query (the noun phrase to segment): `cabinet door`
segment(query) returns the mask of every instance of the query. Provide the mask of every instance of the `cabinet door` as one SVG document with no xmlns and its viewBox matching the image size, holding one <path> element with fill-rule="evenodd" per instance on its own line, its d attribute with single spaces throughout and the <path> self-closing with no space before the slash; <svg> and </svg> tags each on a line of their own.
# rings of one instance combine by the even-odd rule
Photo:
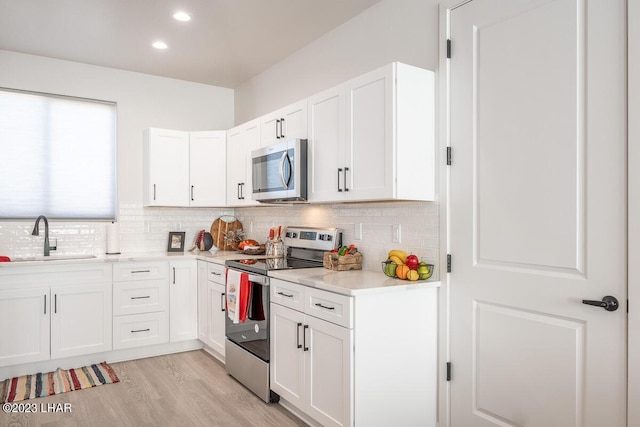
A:
<svg viewBox="0 0 640 427">
<path fill-rule="evenodd" d="M 190 176 L 189 199 L 190 206 L 226 206 L 226 131 L 206 131 L 204 132 L 190 132 L 189 137 L 189 172 Z"/>
<path fill-rule="evenodd" d="M 325 426 L 348 426 L 352 425 L 353 355 L 353 343 L 352 330 L 310 316 L 306 316 L 307 327 L 305 341 L 308 349 L 305 353 L 305 393 L 307 397 L 307 403 L 305 412 Z"/>
<path fill-rule="evenodd" d="M 270 311 L 270 354 L 271 358 L 270 363 L 271 389 L 299 409 L 304 410 L 306 400 L 304 386 L 305 377 L 304 370 L 303 334 L 304 314 L 276 304 L 270 304 Z"/>
<path fill-rule="evenodd" d="M 206 343 L 210 347 L 224 357 L 225 353 L 225 313 L 226 315 L 224 296 L 225 298 L 225 286 L 209 281 L 206 299 L 208 307 L 208 333 Z"/>
<path fill-rule="evenodd" d="M 343 191 L 345 186 L 344 175 L 344 167 L 347 166 L 345 156 L 345 111 L 344 86 L 339 86 L 325 91 L 313 96 L 308 99 L 308 163 L 309 167 L 308 174 L 309 178 L 308 187 L 309 201 L 317 202 L 343 201 L 347 193 Z"/>
<path fill-rule="evenodd" d="M 198 339 L 204 343 L 207 343 L 209 318 L 208 297 L 208 262 L 197 260 L 197 296 L 198 300 L 197 304 L 198 308 Z"/>
<path fill-rule="evenodd" d="M 256 205 L 259 203 L 252 200 L 251 151 L 260 147 L 260 124 L 259 120 L 254 120 L 227 131 L 227 206 L 241 206 Z"/>
<path fill-rule="evenodd" d="M 188 132 L 152 128 L 145 131 L 144 152 L 144 179 L 145 183 L 144 194 L 144 201 L 146 206 L 188 206 L 189 166 L 189 136 Z"/>
<path fill-rule="evenodd" d="M 346 184 L 347 200 L 363 200 L 390 199 L 394 197 L 394 177 L 396 166 L 401 169 L 402 165 L 395 165 L 393 105 L 393 66 L 389 65 L 346 82 L 347 115 L 346 128 Z"/>
<path fill-rule="evenodd" d="M 170 341 L 173 342 L 194 339 L 198 338 L 197 292 L 197 265 L 195 260 L 189 260 L 187 261 L 176 261 L 170 262 L 170 283 L 169 287 L 170 305 Z"/>
<path fill-rule="evenodd" d="M 16 364 L 40 361 L 49 359 L 50 323 L 50 297 L 49 288 L 35 288 L 31 289 L 16 289 L 0 291 L 0 343 L 0 366 L 7 366 Z"/>
<path fill-rule="evenodd" d="M 51 358 L 59 358 L 109 351 L 112 349 L 112 283 L 102 283 L 100 284 L 87 284 L 68 286 L 51 287 Z"/>
<path fill-rule="evenodd" d="M 288 139 L 307 139 L 308 135 L 307 108 L 307 99 L 303 100 L 290 105 L 282 109 L 280 113 L 281 123 L 281 138 Z"/>
<path fill-rule="evenodd" d="M 280 124 L 281 114 L 280 110 L 278 110 L 263 116 L 259 119 L 260 121 L 260 147 L 265 147 L 269 145 L 273 144 L 279 141 L 281 132 Z"/>
</svg>

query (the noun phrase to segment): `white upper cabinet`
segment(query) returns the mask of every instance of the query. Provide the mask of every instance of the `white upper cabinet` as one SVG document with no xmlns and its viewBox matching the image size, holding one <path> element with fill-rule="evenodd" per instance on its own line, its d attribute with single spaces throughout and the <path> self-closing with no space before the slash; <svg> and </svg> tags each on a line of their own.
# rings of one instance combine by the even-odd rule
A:
<svg viewBox="0 0 640 427">
<path fill-rule="evenodd" d="M 252 200 L 252 176 L 251 151 L 260 148 L 260 120 L 256 119 L 233 128 L 227 131 L 227 176 L 226 183 L 227 187 L 226 196 L 227 206 L 247 206 L 258 205 L 257 201 Z"/>
<path fill-rule="evenodd" d="M 392 63 L 309 98 L 308 102 L 309 108 L 309 202 L 395 200 L 435 200 L 435 121 L 434 72 L 399 63 Z"/>
<path fill-rule="evenodd" d="M 226 131 L 202 131 L 189 133 L 189 144 L 190 156 L 189 171 L 190 175 L 189 206 L 204 207 L 226 206 Z"/>
<path fill-rule="evenodd" d="M 151 128 L 145 131 L 144 146 L 144 206 L 181 206 L 210 207 L 225 206 L 226 200 L 226 131 L 213 131 L 191 132 Z"/>
<path fill-rule="evenodd" d="M 145 130 L 143 147 L 144 161 L 144 206 L 189 206 L 189 132 L 152 128 Z"/>
<path fill-rule="evenodd" d="M 305 99 L 263 116 L 259 119 L 261 124 L 260 141 L 260 146 L 263 147 L 273 144 L 284 139 L 306 139 L 308 134 L 307 127 L 307 100 Z"/>
</svg>

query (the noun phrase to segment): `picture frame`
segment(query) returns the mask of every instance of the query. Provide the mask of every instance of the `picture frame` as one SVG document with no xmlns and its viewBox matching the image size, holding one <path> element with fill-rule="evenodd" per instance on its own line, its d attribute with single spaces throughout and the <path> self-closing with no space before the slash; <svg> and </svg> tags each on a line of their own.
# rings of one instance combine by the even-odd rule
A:
<svg viewBox="0 0 640 427">
<path fill-rule="evenodd" d="M 168 245 L 167 252 L 184 252 L 185 240 L 185 232 L 169 232 Z"/>
</svg>

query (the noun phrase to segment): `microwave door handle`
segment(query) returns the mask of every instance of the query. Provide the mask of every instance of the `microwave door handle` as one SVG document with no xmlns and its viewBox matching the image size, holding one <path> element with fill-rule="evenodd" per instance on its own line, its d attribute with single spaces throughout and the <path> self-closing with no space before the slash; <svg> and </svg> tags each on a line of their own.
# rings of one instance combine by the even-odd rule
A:
<svg viewBox="0 0 640 427">
<path fill-rule="evenodd" d="M 284 169 L 285 161 L 288 160 L 290 165 L 290 161 L 288 158 L 288 153 L 289 152 L 285 151 L 282 156 L 280 162 L 280 178 L 284 189 L 288 189 L 289 181 L 290 181 L 290 177 L 289 175 L 289 179 L 285 179 L 284 173 Z"/>
</svg>

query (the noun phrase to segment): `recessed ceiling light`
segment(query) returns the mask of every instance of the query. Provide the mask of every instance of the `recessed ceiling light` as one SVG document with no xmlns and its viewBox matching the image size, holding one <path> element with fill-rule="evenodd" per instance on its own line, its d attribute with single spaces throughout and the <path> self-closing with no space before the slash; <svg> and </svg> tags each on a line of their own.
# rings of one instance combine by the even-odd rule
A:
<svg viewBox="0 0 640 427">
<path fill-rule="evenodd" d="M 173 14 L 173 18 L 179 21 L 186 22 L 191 20 L 191 16 L 184 12 L 180 11 Z"/>
<path fill-rule="evenodd" d="M 152 46 L 155 48 L 161 50 L 167 49 L 168 47 L 169 46 L 165 43 L 161 41 L 157 41 L 152 44 Z"/>
</svg>

